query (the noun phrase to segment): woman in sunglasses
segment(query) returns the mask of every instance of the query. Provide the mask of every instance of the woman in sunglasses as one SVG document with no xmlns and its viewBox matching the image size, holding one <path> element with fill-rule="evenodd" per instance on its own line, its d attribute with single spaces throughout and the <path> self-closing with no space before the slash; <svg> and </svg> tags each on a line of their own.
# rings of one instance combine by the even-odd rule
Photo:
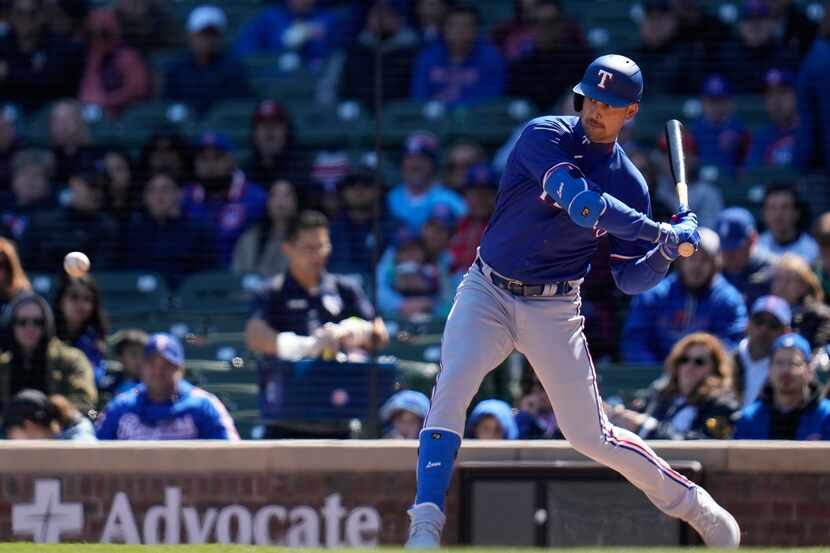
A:
<svg viewBox="0 0 830 553">
<path fill-rule="evenodd" d="M 732 360 L 721 341 L 709 333 L 698 332 L 686 336 L 675 344 L 665 362 L 665 374 L 652 385 L 652 393 L 642 413 L 627 409 L 623 406 L 606 406 L 606 412 L 613 423 L 628 429 L 647 439 L 682 439 L 727 438 L 732 435 L 732 416 L 740 407 L 733 390 L 732 378 L 733 372 Z"/>
<path fill-rule="evenodd" d="M 56 333 L 58 338 L 83 352 L 93 367 L 96 383 L 100 386 L 106 372 L 106 337 L 109 333 L 109 324 L 101 302 L 101 295 L 96 282 L 90 275 L 75 278 L 65 278 L 59 286 L 54 300 Z"/>
<path fill-rule="evenodd" d="M 12 330 L 11 347 L 0 356 L 0 407 L 4 407 L 20 391 L 28 388 L 39 390 L 48 395 L 55 394 L 63 395 L 83 414 L 87 414 L 96 404 L 97 396 L 92 367 L 83 352 L 60 341 L 55 335 L 54 315 L 47 302 L 37 294 L 23 293 L 14 299 L 7 310 L 4 318 Z"/>
</svg>

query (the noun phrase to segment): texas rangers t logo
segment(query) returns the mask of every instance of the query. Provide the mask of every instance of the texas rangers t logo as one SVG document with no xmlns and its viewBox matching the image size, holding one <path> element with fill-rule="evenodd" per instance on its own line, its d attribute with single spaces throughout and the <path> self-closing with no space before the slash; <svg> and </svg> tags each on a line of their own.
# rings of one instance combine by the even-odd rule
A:
<svg viewBox="0 0 830 553">
<path fill-rule="evenodd" d="M 599 69 L 598 73 L 600 80 L 597 86 L 601 89 L 605 89 L 606 81 L 613 79 L 613 74 L 603 69 Z"/>
</svg>

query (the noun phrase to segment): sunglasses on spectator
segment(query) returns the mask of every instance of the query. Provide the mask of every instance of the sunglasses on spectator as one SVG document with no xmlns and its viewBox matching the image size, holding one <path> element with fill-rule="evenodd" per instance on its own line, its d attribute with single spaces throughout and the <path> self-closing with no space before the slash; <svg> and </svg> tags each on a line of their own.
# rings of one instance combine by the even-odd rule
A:
<svg viewBox="0 0 830 553">
<path fill-rule="evenodd" d="M 14 326 L 20 327 L 31 326 L 42 329 L 45 325 L 45 322 L 44 318 L 36 318 L 16 317 L 13 321 Z"/>
<path fill-rule="evenodd" d="M 779 330 L 784 326 L 776 317 L 759 314 L 751 317 L 751 321 L 753 325 L 760 326 L 764 326 L 771 330 Z"/>
<path fill-rule="evenodd" d="M 711 360 L 707 357 L 694 357 L 683 355 L 678 360 L 678 366 L 691 362 L 695 367 L 701 367 L 707 365 Z"/>
</svg>

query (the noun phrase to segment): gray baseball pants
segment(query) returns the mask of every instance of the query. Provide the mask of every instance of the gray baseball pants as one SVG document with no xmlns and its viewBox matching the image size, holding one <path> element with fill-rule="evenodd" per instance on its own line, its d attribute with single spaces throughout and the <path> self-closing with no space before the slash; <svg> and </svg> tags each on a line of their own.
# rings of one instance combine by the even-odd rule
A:
<svg viewBox="0 0 830 553">
<path fill-rule="evenodd" d="M 581 300 L 578 285 L 568 294 L 544 297 L 518 297 L 494 285 L 477 266 L 473 264 L 459 286 L 444 330 L 441 355 L 442 367 L 435 384 L 431 407 L 423 428 L 446 429 L 463 436 L 467 408 L 485 376 L 503 361 L 515 349 L 526 356 L 551 400 L 557 421 L 564 435 L 575 449 L 586 456 L 617 471 L 646 494 L 657 507 L 670 516 L 681 517 L 688 513 L 694 503 L 694 484 L 676 472 L 634 433 L 610 424 L 604 412 L 597 386 L 595 371 L 583 330 L 584 318 L 580 313 Z"/>
</svg>

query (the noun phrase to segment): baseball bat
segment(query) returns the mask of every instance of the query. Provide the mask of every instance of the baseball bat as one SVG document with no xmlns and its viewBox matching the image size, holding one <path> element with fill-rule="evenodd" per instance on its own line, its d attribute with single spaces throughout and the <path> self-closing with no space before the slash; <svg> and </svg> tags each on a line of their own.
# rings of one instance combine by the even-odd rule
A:
<svg viewBox="0 0 830 553">
<path fill-rule="evenodd" d="M 673 119 L 666 122 L 665 130 L 668 148 L 668 156 L 672 174 L 675 184 L 681 211 L 688 209 L 688 195 L 686 175 L 685 159 L 682 142 L 682 125 L 680 121 Z M 679 245 L 678 251 L 682 257 L 689 257 L 694 254 L 694 247 L 692 243 L 684 242 Z"/>
</svg>

